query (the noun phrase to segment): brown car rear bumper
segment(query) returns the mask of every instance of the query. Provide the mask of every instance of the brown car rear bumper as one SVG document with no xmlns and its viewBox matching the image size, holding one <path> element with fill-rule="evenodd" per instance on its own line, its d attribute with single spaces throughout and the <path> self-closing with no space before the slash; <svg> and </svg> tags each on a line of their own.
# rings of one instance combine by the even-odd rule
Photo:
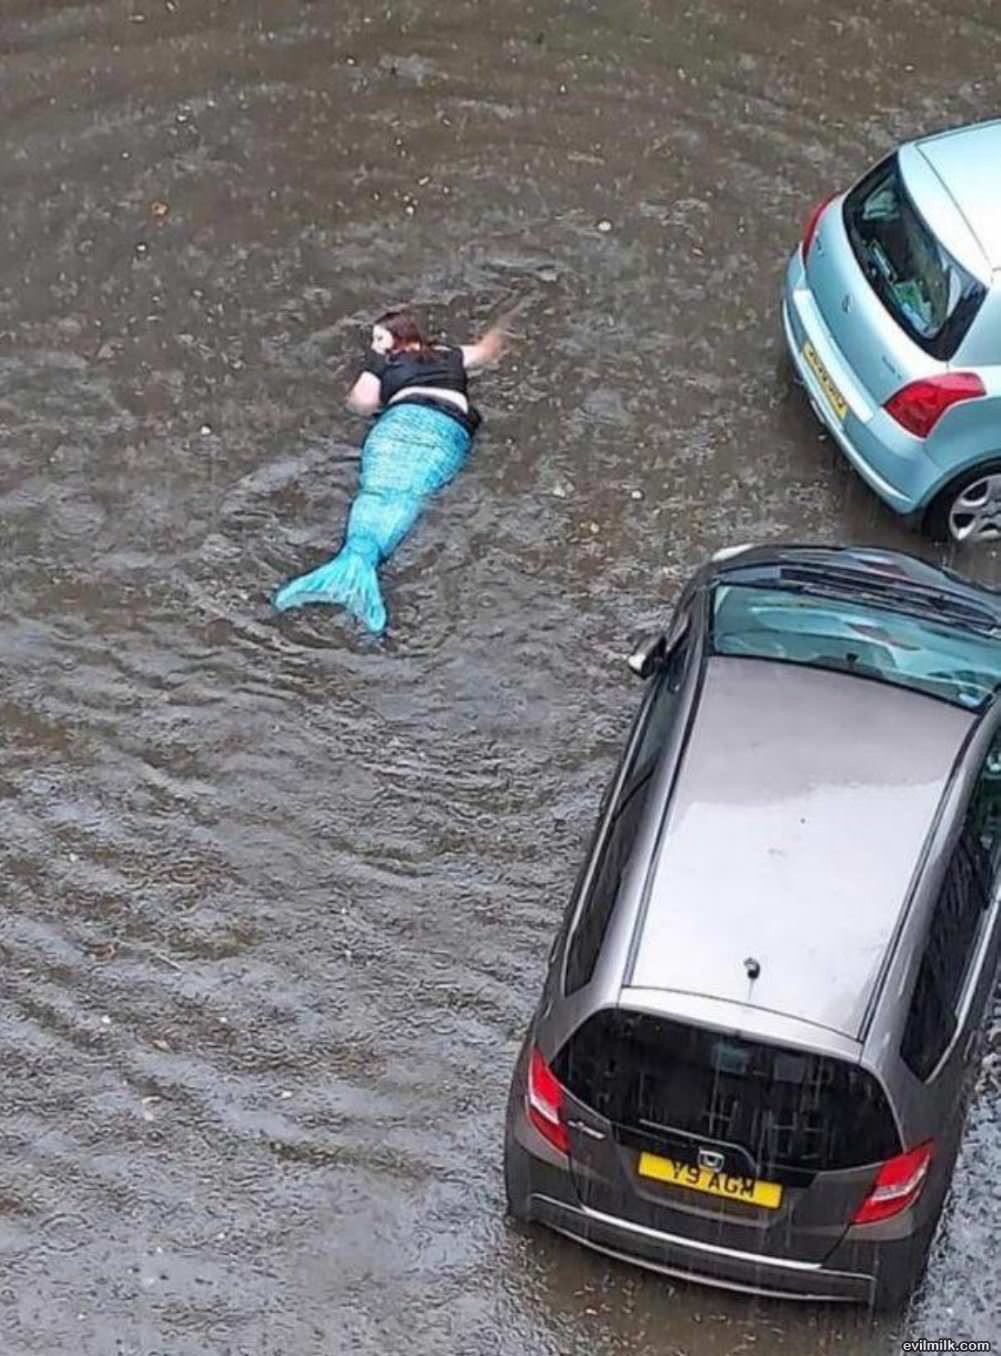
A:
<svg viewBox="0 0 1001 1356">
<path fill-rule="evenodd" d="M 532 1194 L 528 1204 L 528 1215 L 533 1219 L 595 1250 L 679 1279 L 770 1297 L 822 1301 L 870 1303 L 874 1279 L 866 1274 L 834 1270 L 820 1264 L 777 1262 L 755 1255 L 691 1241 L 568 1204 L 543 1195 Z"/>
</svg>

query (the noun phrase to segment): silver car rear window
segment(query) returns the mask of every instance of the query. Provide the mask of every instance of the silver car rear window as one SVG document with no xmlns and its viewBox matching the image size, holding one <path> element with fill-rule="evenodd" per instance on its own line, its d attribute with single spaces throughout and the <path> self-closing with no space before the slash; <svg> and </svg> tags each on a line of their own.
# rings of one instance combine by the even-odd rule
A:
<svg viewBox="0 0 1001 1356">
<path fill-rule="evenodd" d="M 1001 678 L 1001 641 L 974 631 L 838 596 L 828 597 L 789 589 L 720 584 L 715 591 L 712 626 L 712 648 L 721 655 L 784 661 L 847 672 L 920 692 L 973 711 L 990 699 Z"/>
<path fill-rule="evenodd" d="M 954 259 L 931 231 L 906 190 L 895 154 L 865 178 L 847 197 L 843 208 L 846 230 L 859 265 L 886 309 L 918 345 L 931 355 L 946 362 L 955 354 L 984 298 L 986 289 Z"/>
</svg>

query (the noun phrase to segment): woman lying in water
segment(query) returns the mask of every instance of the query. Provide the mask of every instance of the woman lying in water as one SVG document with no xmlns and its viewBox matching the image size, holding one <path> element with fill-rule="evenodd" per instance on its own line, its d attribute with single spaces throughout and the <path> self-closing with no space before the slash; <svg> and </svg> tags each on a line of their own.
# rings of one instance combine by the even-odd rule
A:
<svg viewBox="0 0 1001 1356">
<path fill-rule="evenodd" d="M 373 632 L 382 632 L 387 621 L 376 573 L 377 567 L 391 556 L 419 516 L 426 498 L 453 478 L 465 462 L 481 419 L 467 398 L 467 375 L 498 359 L 504 348 L 503 326 L 493 326 L 474 344 L 456 347 L 431 343 L 410 311 L 396 310 L 385 313 L 373 326 L 370 354 L 348 397 L 348 407 L 358 414 L 378 415 L 362 447 L 360 487 L 350 511 L 344 543 L 338 555 L 320 567 L 284 585 L 275 596 L 274 605 L 281 610 L 313 603 L 343 604 Z"/>
</svg>

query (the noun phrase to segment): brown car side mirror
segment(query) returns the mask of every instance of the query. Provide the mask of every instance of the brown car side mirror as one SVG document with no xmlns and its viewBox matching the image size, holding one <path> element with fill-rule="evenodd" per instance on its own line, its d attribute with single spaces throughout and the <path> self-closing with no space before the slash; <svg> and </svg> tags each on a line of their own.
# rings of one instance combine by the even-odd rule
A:
<svg viewBox="0 0 1001 1356">
<path fill-rule="evenodd" d="M 667 638 L 664 632 L 656 632 L 644 638 L 627 658 L 627 663 L 631 671 L 643 679 L 649 678 L 664 658 L 667 650 Z"/>
</svg>

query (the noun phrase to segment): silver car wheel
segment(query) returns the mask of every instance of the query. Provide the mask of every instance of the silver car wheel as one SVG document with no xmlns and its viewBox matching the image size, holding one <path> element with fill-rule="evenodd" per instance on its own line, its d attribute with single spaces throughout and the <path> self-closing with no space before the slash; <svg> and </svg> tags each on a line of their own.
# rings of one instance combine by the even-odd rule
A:
<svg viewBox="0 0 1001 1356">
<path fill-rule="evenodd" d="M 965 486 L 953 500 L 948 513 L 949 533 L 956 542 L 995 541 L 1001 539 L 1001 472 L 993 472 Z"/>
</svg>

